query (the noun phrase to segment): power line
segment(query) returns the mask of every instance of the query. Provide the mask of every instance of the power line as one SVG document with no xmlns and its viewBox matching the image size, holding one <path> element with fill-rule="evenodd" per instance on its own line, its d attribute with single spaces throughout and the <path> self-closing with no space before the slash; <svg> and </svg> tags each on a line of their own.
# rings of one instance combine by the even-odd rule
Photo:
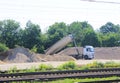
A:
<svg viewBox="0 0 120 83">
<path fill-rule="evenodd" d="M 102 1 L 90 0 L 80 0 L 83 1 L 93 2 L 100 3 L 105 3 L 116 4 L 120 4 L 120 2 L 116 2 L 106 1 Z"/>
</svg>

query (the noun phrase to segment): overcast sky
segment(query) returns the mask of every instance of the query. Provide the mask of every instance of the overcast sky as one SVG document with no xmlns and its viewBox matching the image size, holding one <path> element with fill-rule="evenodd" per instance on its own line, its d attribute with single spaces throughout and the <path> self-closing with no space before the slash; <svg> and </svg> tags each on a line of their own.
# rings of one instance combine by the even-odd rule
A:
<svg viewBox="0 0 120 83">
<path fill-rule="evenodd" d="M 75 21 L 87 21 L 96 29 L 101 28 L 99 27 L 103 25 L 107 22 L 111 22 L 115 24 L 120 24 L 120 4 L 100 3 L 92 2 L 83 1 L 79 0 L 0 0 L 0 20 L 11 19 L 15 20 L 21 23 L 22 27 L 25 27 L 26 22 L 29 20 L 30 20 L 35 24 L 39 24 L 43 32 L 44 31 L 48 28 L 48 27 L 56 22 L 64 22 L 67 24 L 69 24 Z M 118 2 L 120 3 L 120 0 L 95 0 L 98 1 L 109 1 Z"/>
</svg>

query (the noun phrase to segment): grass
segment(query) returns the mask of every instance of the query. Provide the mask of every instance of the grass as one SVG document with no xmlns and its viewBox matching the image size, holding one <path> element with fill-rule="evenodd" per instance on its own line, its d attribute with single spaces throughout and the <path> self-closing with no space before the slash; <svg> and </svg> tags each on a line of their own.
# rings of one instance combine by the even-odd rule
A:
<svg viewBox="0 0 120 83">
<path fill-rule="evenodd" d="M 71 83 L 84 82 L 89 82 L 96 81 L 100 80 L 98 81 L 109 80 L 113 80 L 120 79 L 120 77 L 109 77 L 107 78 L 93 78 L 95 79 L 91 78 L 81 79 L 67 79 L 55 81 L 49 82 L 47 83 Z"/>
<path fill-rule="evenodd" d="M 112 61 L 106 62 L 107 63 L 103 63 L 95 61 L 92 63 L 90 63 L 81 67 L 82 69 L 86 68 L 84 69 L 91 69 L 104 68 L 120 68 L 120 63 L 116 63 Z"/>
<path fill-rule="evenodd" d="M 84 82 L 89 82 L 98 81 L 111 80 L 115 80 L 120 79 L 120 77 L 112 76 L 114 77 L 102 78 L 88 78 L 82 79 L 76 78 L 78 79 L 71 79 L 73 78 L 70 79 L 66 78 L 68 79 L 64 79 L 53 81 L 39 82 L 33 82 L 36 83 L 71 83 Z"/>
<path fill-rule="evenodd" d="M 74 68 L 74 70 L 78 68 L 74 61 L 70 61 L 68 62 L 67 62 L 57 67 L 58 70 L 73 70 Z"/>
<path fill-rule="evenodd" d="M 56 68 L 54 68 L 54 67 L 50 65 L 42 64 L 37 67 L 33 66 L 29 69 L 23 70 L 19 70 L 19 72 L 35 72 L 48 71 L 52 71 L 57 70 L 55 71 L 60 70 L 86 70 L 90 69 L 103 68 L 116 68 L 120 67 L 120 63 L 116 63 L 112 61 L 104 63 L 98 62 L 96 61 L 92 63 L 90 63 L 86 65 L 81 66 L 77 65 L 76 65 L 74 61 L 70 61 L 65 63 L 61 65 L 60 65 Z M 88 78 L 84 79 L 65 79 L 53 81 L 43 82 L 33 82 L 36 83 L 70 83 L 83 82 L 87 82 L 94 81 L 98 80 L 96 81 L 101 80 L 113 80 L 120 79 L 120 77 L 117 77 L 113 76 L 115 77 L 101 78 L 93 78 L 95 79 L 91 78 L 93 79 Z M 10 73 L 16 73 L 17 72 L 18 73 L 17 67 L 14 66 L 13 68 L 9 68 L 11 69 L 7 72 Z M 29 82 L 21 82 L 24 83 L 31 83 Z M 14 81 L 13 83 L 15 83 Z"/>
<path fill-rule="evenodd" d="M 21 72 L 19 73 L 26 72 L 35 72 L 50 71 L 65 70 L 86 70 L 90 69 L 105 68 L 120 68 L 120 63 L 116 63 L 112 61 L 104 63 L 99 62 L 95 61 L 92 63 L 90 63 L 86 65 L 80 66 L 76 64 L 75 63 L 74 61 L 71 61 L 67 62 L 58 66 L 59 67 L 55 68 L 51 65 L 41 64 L 37 66 L 39 67 L 33 66 L 29 69 L 21 70 L 18 71 L 17 67 L 15 67 L 15 66 L 9 69 L 10 70 L 6 72 L 11 73 L 15 73 L 18 72 L 16 73 Z"/>
<path fill-rule="evenodd" d="M 114 77 L 101 78 L 91 78 L 79 79 L 80 78 L 72 79 L 74 78 L 68 79 L 69 78 L 65 79 L 58 80 L 52 81 L 41 81 L 43 82 L 37 81 L 33 81 L 33 83 L 72 83 L 85 82 L 91 82 L 98 81 L 111 80 L 116 80 L 120 79 L 120 77 L 112 76 Z M 32 82 L 28 82 L 22 81 L 24 82 L 19 82 L 22 83 L 30 83 Z M 13 82 L 11 83 L 15 83 L 17 82 Z"/>
</svg>

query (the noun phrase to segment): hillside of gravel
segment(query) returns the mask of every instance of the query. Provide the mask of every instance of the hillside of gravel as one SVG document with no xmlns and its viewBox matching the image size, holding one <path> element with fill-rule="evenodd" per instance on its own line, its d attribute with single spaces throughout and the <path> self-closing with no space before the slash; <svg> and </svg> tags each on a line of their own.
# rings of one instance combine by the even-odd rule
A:
<svg viewBox="0 0 120 83">
<path fill-rule="evenodd" d="M 29 49 L 21 47 L 17 47 L 19 48 L 15 48 L 8 51 L 0 54 L 0 59 L 5 62 L 11 62 L 16 63 L 20 63 L 23 62 L 21 63 L 26 62 L 37 62 L 42 60 L 33 53 L 29 51 Z"/>
<path fill-rule="evenodd" d="M 95 58 L 93 59 L 107 59 L 109 60 L 116 59 L 116 60 L 120 59 L 120 47 L 99 47 L 95 48 Z M 63 55 L 61 54 L 70 55 L 78 54 L 75 47 L 70 47 L 72 48 L 67 48 L 58 53 L 58 54 Z M 78 47 L 78 49 L 80 53 L 81 55 L 83 51 L 83 48 L 82 47 Z"/>
<path fill-rule="evenodd" d="M 38 54 L 32 52 L 28 49 L 23 47 L 16 47 L 18 48 L 11 49 L 8 51 L 1 53 L 0 54 L 0 58 L 1 62 L 14 63 L 19 63 L 34 62 L 38 62 L 53 61 L 64 61 L 75 60 L 73 57 L 65 55 L 52 55 Z"/>
<path fill-rule="evenodd" d="M 119 60 L 120 58 L 120 47 L 102 47 L 100 48 L 95 48 L 95 59 L 104 59 L 113 60 L 111 59 Z"/>
<path fill-rule="evenodd" d="M 80 54 L 82 54 L 83 50 L 83 48 L 82 47 L 74 48 L 76 47 L 67 48 L 58 53 L 53 55 L 37 54 L 30 51 L 29 49 L 21 47 L 16 47 L 18 48 L 11 49 L 8 51 L 0 53 L 0 63 L 23 63 L 36 62 L 40 62 L 55 61 L 68 61 L 73 60 L 75 61 L 76 59 L 71 56 L 68 55 L 76 55 L 78 54 L 76 50 L 77 49 L 78 49 Z M 95 58 L 93 58 L 97 60 L 98 59 L 113 60 L 113 59 L 116 60 L 120 60 L 120 47 L 99 47 L 95 48 Z"/>
</svg>

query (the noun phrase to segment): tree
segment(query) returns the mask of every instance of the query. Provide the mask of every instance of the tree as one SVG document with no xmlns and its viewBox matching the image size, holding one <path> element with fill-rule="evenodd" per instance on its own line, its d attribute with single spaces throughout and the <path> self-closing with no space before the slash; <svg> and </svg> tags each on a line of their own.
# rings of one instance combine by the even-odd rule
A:
<svg viewBox="0 0 120 83">
<path fill-rule="evenodd" d="M 72 33 L 73 34 L 78 45 L 80 46 L 83 39 L 85 35 L 85 31 L 88 29 L 92 29 L 93 30 L 92 26 L 85 21 L 86 22 L 74 22 L 69 25 L 68 29 L 69 33 Z"/>
<path fill-rule="evenodd" d="M 33 22 L 29 21 L 26 23 L 26 26 L 24 30 L 20 32 L 22 32 L 23 33 L 22 38 L 22 42 L 24 43 L 22 43 L 24 47 L 31 49 L 34 47 L 37 47 L 39 49 L 37 51 L 43 50 L 45 48 L 43 47 L 41 37 L 41 34 L 42 36 L 40 26 L 32 23 Z M 42 48 L 40 47 L 42 47 L 44 48 Z"/>
<path fill-rule="evenodd" d="M 108 22 L 100 28 L 100 32 L 104 34 L 111 33 L 112 32 L 113 33 L 117 33 L 120 29 L 120 27 L 117 25 L 112 24 L 114 23 Z"/>
<path fill-rule="evenodd" d="M 13 20 L 3 20 L 5 21 L 1 21 L 0 24 L 0 28 L 1 32 L 0 30 L 1 40 L 0 40 L 3 44 L 4 43 L 8 46 L 6 47 L 12 48 L 17 44 L 18 40 L 18 35 L 17 35 L 19 31 L 20 26 L 19 22 L 17 22 Z"/>
<path fill-rule="evenodd" d="M 59 22 L 61 23 L 56 23 L 50 26 L 49 27 L 49 28 L 46 34 L 47 34 L 48 38 L 48 41 L 46 42 L 47 44 L 46 43 L 46 48 L 50 47 L 52 45 L 62 38 L 67 35 L 67 30 L 68 32 L 66 24 L 63 22 Z"/>
<path fill-rule="evenodd" d="M 91 45 L 95 47 L 100 47 L 101 46 L 101 42 L 99 38 L 95 32 L 91 29 L 87 29 L 85 32 L 85 36 L 83 40 L 82 41 L 82 46 L 89 45 Z"/>
<path fill-rule="evenodd" d="M 103 35 L 102 40 L 102 46 L 105 47 L 109 47 L 118 46 L 119 45 L 119 41 L 120 39 L 119 34 L 113 33 L 109 34 Z"/>
</svg>

